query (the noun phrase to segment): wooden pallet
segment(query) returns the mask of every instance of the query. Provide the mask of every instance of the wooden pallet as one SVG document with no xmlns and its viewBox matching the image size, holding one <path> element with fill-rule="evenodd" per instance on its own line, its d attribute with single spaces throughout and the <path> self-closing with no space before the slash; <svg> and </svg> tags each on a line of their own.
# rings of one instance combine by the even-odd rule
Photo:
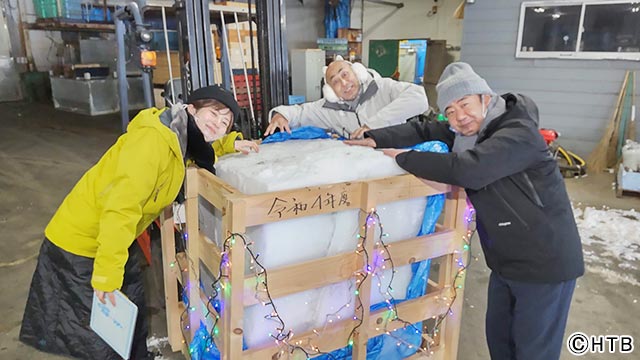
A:
<svg viewBox="0 0 640 360">
<path fill-rule="evenodd" d="M 365 224 L 367 215 L 375 207 L 389 202 L 438 194 L 446 194 L 445 208 L 435 233 L 393 243 L 389 250 L 396 267 L 432 258 L 432 267 L 426 295 L 397 304 L 398 317 L 411 323 L 426 321 L 448 312 L 450 300 L 454 293 L 453 283 L 459 268 L 457 262 L 461 256 L 467 230 L 464 218 L 467 205 L 464 192 L 455 187 L 438 183 L 419 180 L 412 175 L 348 182 L 254 195 L 245 195 L 205 170 L 188 168 L 186 179 L 186 230 L 189 239 L 186 254 L 176 257 L 173 214 L 170 208 L 161 215 L 167 325 L 169 341 L 174 352 L 181 350 L 188 356 L 187 347 L 204 317 L 203 310 L 208 308 L 212 316 L 220 315 L 219 332 L 213 339 L 224 360 L 259 360 L 280 358 L 280 350 L 274 342 L 263 347 L 243 350 L 243 322 L 244 308 L 257 303 L 254 291 L 256 277 L 244 274 L 245 250 L 240 240 L 228 251 L 230 270 L 225 284 L 232 290 L 223 292 L 224 307 L 219 315 L 208 303 L 206 294 L 196 286 L 187 289 L 191 304 L 199 299 L 203 302 L 188 312 L 179 300 L 176 282 L 198 284 L 201 267 L 192 265 L 201 263 L 213 274 L 219 274 L 222 250 L 200 232 L 198 226 L 199 196 L 222 212 L 222 234 L 244 233 L 248 227 L 296 218 L 352 209 L 361 209 L 361 224 Z M 354 273 L 364 268 L 364 256 L 349 252 L 268 271 L 268 288 L 273 299 L 291 294 L 321 287 L 354 278 Z M 456 359 L 464 294 L 464 287 L 456 289 L 457 299 L 451 306 L 451 315 L 445 318 L 436 337 L 422 336 L 427 341 L 433 341 L 431 359 Z M 353 359 L 366 360 L 366 346 L 368 339 L 396 329 L 404 327 L 401 323 L 386 320 L 389 309 L 368 312 L 370 305 L 369 295 L 358 299 L 364 310 L 363 321 L 353 337 Z M 318 337 L 314 337 L 313 344 L 325 352 L 345 347 L 357 321 L 350 319 L 331 323 Z M 336 202 L 327 206 L 311 206 L 316 200 L 334 196 Z M 372 284 L 370 275 L 362 283 L 361 294 L 369 294 Z M 295 197 L 295 202 L 309 204 L 300 211 L 293 211 L 288 207 Z M 304 341 L 315 335 L 310 332 L 306 334 L 297 334 L 289 342 Z M 374 239 L 362 243 L 369 254 L 377 250 Z M 454 285 L 464 285 L 464 273 Z M 173 258 L 178 259 L 178 266 L 169 266 Z M 274 204 L 281 200 L 281 206 L 274 210 Z M 188 319 L 181 320 L 182 314 L 188 314 Z M 425 355 L 415 354 L 412 359 Z"/>
</svg>

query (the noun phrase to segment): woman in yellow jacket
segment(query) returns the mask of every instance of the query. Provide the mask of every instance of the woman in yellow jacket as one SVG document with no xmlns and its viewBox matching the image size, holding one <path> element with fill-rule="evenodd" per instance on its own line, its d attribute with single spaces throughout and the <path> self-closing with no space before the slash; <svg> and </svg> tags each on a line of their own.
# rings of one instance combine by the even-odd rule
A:
<svg viewBox="0 0 640 360">
<path fill-rule="evenodd" d="M 153 108 L 141 111 L 130 123 L 127 130 L 93 167 L 87 171 L 64 200 L 46 228 L 21 327 L 20 340 L 43 351 L 87 359 L 119 359 L 118 355 L 88 327 L 94 291 L 102 303 L 108 300 L 115 304 L 113 291 L 120 289 L 139 309 L 131 354 L 131 359 L 145 359 L 149 356 L 146 345 L 147 327 L 141 269 L 139 264 L 141 252 L 134 240 L 179 194 L 185 175 L 185 162 L 191 160 L 212 172 L 215 155 L 211 142 L 218 140 L 216 151 L 257 151 L 257 144 L 239 139 L 237 133 L 223 138 L 240 111 L 237 104 L 230 92 L 216 86 L 197 89 L 191 94 L 189 104 L 160 110 Z"/>
</svg>

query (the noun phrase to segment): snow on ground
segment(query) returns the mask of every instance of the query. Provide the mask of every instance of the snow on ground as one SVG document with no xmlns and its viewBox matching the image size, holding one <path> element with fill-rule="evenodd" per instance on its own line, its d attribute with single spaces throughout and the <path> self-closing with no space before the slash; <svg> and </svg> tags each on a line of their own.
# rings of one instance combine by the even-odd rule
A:
<svg viewBox="0 0 640 360">
<path fill-rule="evenodd" d="M 162 360 L 166 359 L 160 354 L 162 353 L 162 349 L 168 346 L 169 346 L 168 339 L 168 337 L 156 338 L 158 337 L 153 336 L 149 338 L 147 338 L 147 343 L 148 351 L 150 351 L 160 355 L 156 355 L 154 359 L 155 360 Z"/>
<path fill-rule="evenodd" d="M 636 286 L 640 286 L 639 274 L 640 276 L 640 213 L 634 210 L 624 210 L 612 209 L 605 207 L 598 209 L 591 207 L 583 208 L 574 208 L 574 214 L 584 247 L 585 264 L 588 272 L 600 274 L 607 282 L 615 284 L 624 283 Z"/>
</svg>

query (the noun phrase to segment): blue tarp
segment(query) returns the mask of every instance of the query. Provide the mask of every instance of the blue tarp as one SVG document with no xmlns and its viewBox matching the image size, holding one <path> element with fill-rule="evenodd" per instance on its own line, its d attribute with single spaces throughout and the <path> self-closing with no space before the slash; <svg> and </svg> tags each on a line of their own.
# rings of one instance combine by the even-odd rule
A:
<svg viewBox="0 0 640 360">
<path fill-rule="evenodd" d="M 338 4 L 334 7 L 330 5 L 330 1 L 326 0 L 325 5 L 325 16 L 324 20 L 325 28 L 325 38 L 337 38 L 339 28 L 350 28 L 350 20 L 351 16 L 350 7 L 351 3 L 350 0 L 339 0 Z"/>
<path fill-rule="evenodd" d="M 263 144 L 282 142 L 290 140 L 298 140 L 321 139 L 327 139 L 332 138 L 330 130 L 323 129 L 316 127 L 307 126 L 294 129 L 289 133 L 285 131 L 281 131 L 273 134 L 269 136 L 262 141 L 262 145 Z"/>
<path fill-rule="evenodd" d="M 408 327 L 394 331 L 394 337 L 387 335 L 381 335 L 369 340 L 367 344 L 367 360 L 391 360 L 402 359 L 414 354 L 422 341 L 421 333 L 422 327 L 420 323 L 416 323 L 413 327 Z M 426 290 L 430 266 L 430 259 L 412 264 L 413 276 L 408 286 L 405 299 L 395 299 L 395 304 L 424 295 Z M 216 347 L 208 339 L 209 333 L 202 322 L 200 328 L 191 344 L 192 358 L 196 360 L 217 360 L 221 357 Z M 429 234 L 435 231 L 436 224 L 444 205 L 445 194 L 428 196 L 422 226 L 417 236 Z M 296 139 L 313 139 L 332 138 L 325 129 L 311 127 L 304 127 L 293 130 L 291 134 L 284 132 L 274 134 L 265 139 L 264 143 L 273 143 Z M 444 153 L 449 152 L 446 144 L 436 141 L 431 141 L 412 146 L 411 150 Z M 351 347 L 347 347 L 333 351 L 329 354 L 313 358 L 319 360 L 351 360 Z M 371 311 L 387 307 L 387 303 L 383 302 L 370 306 Z M 401 338 L 403 342 L 399 347 L 397 338 Z M 412 344 L 412 349 L 407 345 Z"/>
</svg>

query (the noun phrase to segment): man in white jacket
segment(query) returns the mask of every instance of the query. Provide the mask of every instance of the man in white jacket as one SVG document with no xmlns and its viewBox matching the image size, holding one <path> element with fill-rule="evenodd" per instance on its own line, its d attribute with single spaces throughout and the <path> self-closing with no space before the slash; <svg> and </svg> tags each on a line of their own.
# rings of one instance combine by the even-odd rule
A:
<svg viewBox="0 0 640 360">
<path fill-rule="evenodd" d="M 270 110 L 270 123 L 264 135 L 273 134 L 277 128 L 289 132 L 294 128 L 305 126 L 313 126 L 330 129 L 347 138 L 361 138 L 365 131 L 403 123 L 410 118 L 423 113 L 428 110 L 428 101 L 423 87 L 412 83 L 401 82 L 388 78 L 382 78 L 374 70 L 365 68 L 361 63 L 351 63 L 339 57 L 327 67 L 325 72 L 324 99 L 298 105 L 282 105 Z"/>
</svg>

